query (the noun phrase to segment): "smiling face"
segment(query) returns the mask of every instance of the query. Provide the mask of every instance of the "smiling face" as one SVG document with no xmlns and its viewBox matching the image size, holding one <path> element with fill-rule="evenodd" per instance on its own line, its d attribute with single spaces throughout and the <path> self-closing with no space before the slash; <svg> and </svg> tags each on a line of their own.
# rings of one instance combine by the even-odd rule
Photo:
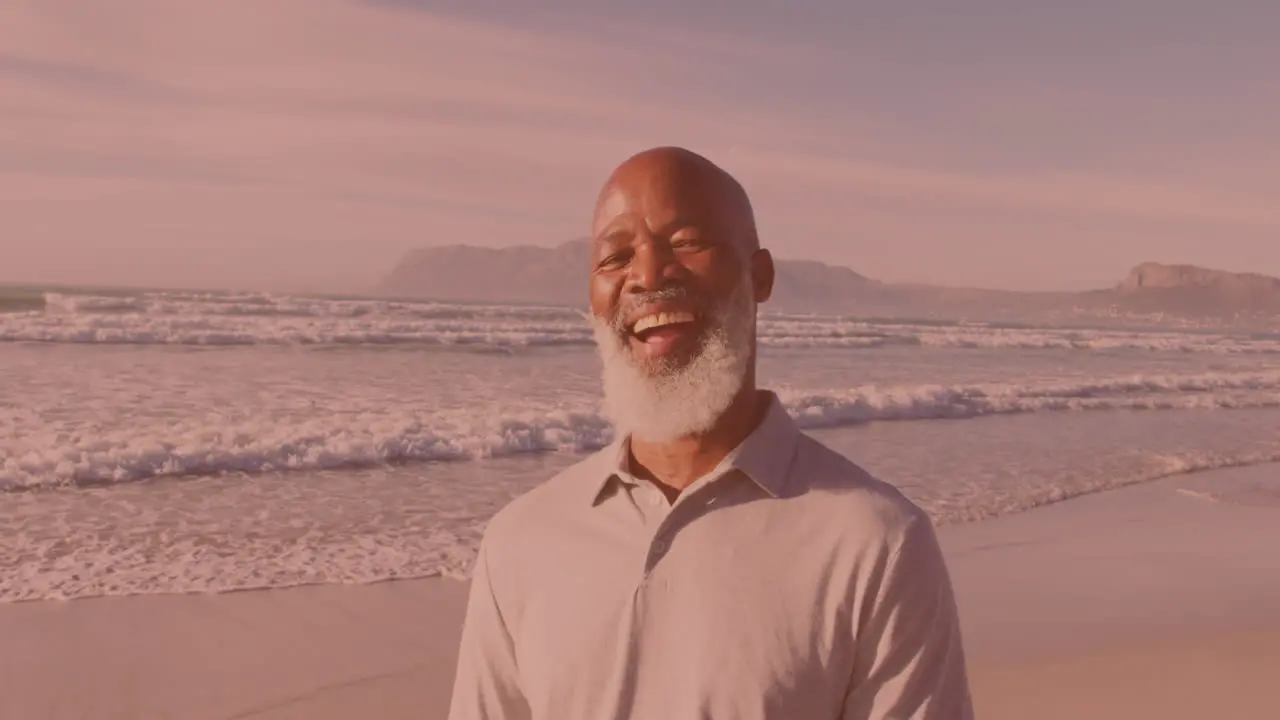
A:
<svg viewBox="0 0 1280 720">
<path fill-rule="evenodd" d="M 663 149 L 636 156 L 617 169 L 601 194 L 594 219 L 590 301 L 604 368 L 606 411 L 617 424 L 646 439 L 660 441 L 707 431 L 734 399 L 753 370 L 756 303 L 767 299 L 772 283 L 772 265 L 767 253 L 758 249 L 750 206 L 740 186 L 708 161 L 685 151 Z"/>
<path fill-rule="evenodd" d="M 754 225 L 745 193 L 724 173 L 704 159 L 686 151 L 660 149 L 631 158 L 614 172 L 601 195 L 594 215 L 590 299 L 593 315 L 611 325 L 626 338 L 637 361 L 658 370 L 679 366 L 691 360 L 709 331 L 708 321 L 714 308 L 728 299 L 746 276 L 754 274 L 752 253 L 757 252 Z"/>
</svg>

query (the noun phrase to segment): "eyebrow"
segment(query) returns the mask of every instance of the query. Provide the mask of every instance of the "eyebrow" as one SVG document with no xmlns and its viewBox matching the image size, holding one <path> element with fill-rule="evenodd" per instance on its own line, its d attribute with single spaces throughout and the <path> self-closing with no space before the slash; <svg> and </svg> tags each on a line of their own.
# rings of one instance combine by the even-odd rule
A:
<svg viewBox="0 0 1280 720">
<path fill-rule="evenodd" d="M 663 236 L 668 236 L 681 229 L 689 227 L 705 225 L 705 222 L 696 222 L 694 217 L 682 214 L 665 223 L 660 227 L 656 229 L 656 233 Z"/>
<path fill-rule="evenodd" d="M 681 215 L 656 228 L 654 234 L 660 237 L 667 236 L 686 228 L 693 227 L 699 227 L 705 225 L 705 221 L 696 221 L 694 217 L 687 215 Z M 608 231 L 593 238 L 598 242 L 611 242 L 632 237 L 636 234 L 631 229 L 619 227 Z"/>
<path fill-rule="evenodd" d="M 626 228 L 615 228 L 593 238 L 597 242 L 611 242 L 627 238 L 635 235 L 632 231 Z"/>
</svg>

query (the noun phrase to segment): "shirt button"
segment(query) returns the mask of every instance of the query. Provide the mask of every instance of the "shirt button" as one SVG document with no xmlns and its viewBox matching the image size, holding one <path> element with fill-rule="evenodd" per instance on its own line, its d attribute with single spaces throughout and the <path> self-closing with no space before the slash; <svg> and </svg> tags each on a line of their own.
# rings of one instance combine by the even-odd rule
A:
<svg viewBox="0 0 1280 720">
<path fill-rule="evenodd" d="M 668 545 L 666 541 L 662 540 L 655 540 L 652 546 L 653 555 L 661 555 L 666 552 Z"/>
</svg>

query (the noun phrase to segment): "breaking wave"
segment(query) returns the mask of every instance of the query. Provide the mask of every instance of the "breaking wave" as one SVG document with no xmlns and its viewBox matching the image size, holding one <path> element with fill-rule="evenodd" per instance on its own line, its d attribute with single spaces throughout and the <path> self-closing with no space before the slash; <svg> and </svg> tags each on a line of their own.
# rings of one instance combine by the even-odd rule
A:
<svg viewBox="0 0 1280 720">
<path fill-rule="evenodd" d="M 355 468 L 414 462 L 461 461 L 543 452 L 586 452 L 605 446 L 613 432 L 596 405 L 569 405 L 525 409 L 431 412 L 402 407 L 387 411 L 309 413 L 284 416 L 261 414 L 216 424 L 206 416 L 188 420 L 142 419 L 126 427 L 82 433 L 54 422 L 25 417 L 18 409 L 6 428 L 0 423 L 0 488 L 11 490 L 126 482 L 162 476 L 196 476 L 235 472 L 255 474 L 283 471 Z M 1280 371 L 1120 377 L 1071 382 L 1011 384 L 864 386 L 820 392 L 779 389 L 780 399 L 802 427 L 812 429 L 885 421 L 953 420 L 1014 413 L 1098 411 L 1219 410 L 1280 407 Z"/>
<path fill-rule="evenodd" d="M 317 298 L 256 293 L 200 293 L 168 292 L 112 295 L 45 294 L 37 308 L 26 298 L 26 310 L 0 313 L 0 342 L 209 346 L 294 345 L 307 346 L 433 346 L 480 350 L 508 350 L 561 346 L 591 346 L 592 334 L 580 311 L 564 307 L 476 305 L 391 300 Z M 1280 336 L 1207 333 L 1005 327 L 954 323 L 912 323 L 813 316 L 763 314 L 758 337 L 765 347 L 798 349 L 817 348 L 871 349 L 898 346 L 994 349 L 1181 352 L 1232 354 L 1280 354 Z"/>
</svg>

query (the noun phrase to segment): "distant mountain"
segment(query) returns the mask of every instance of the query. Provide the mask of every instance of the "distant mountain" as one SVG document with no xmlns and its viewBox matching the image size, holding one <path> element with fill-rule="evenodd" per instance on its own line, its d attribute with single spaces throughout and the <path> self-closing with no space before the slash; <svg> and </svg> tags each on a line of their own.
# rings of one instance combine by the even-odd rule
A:
<svg viewBox="0 0 1280 720">
<path fill-rule="evenodd" d="M 779 259 L 775 291 L 768 308 L 774 312 L 844 314 L 860 316 L 1029 323 L 1134 324 L 1213 327 L 1218 326 L 1280 327 L 1280 279 L 1255 274 L 1226 272 L 1185 265 L 1142 264 L 1134 267 L 1122 282 L 1111 288 L 1081 292 L 1025 292 L 886 283 L 865 277 L 848 268 L 814 261 Z M 387 275 L 379 289 L 382 294 L 443 300 L 585 306 L 589 242 L 580 238 L 552 247 L 518 246 L 491 248 L 457 245 L 419 249 L 406 254 Z"/>
<path fill-rule="evenodd" d="M 586 304 L 589 240 L 577 239 L 552 247 L 517 246 L 494 248 L 454 245 L 414 250 L 404 256 L 385 279 L 379 291 L 389 294 L 469 301 L 561 304 L 578 306 Z M 780 261 L 777 266 L 777 293 L 771 303 L 797 311 L 818 311 L 833 306 L 852 306 L 866 296 L 869 286 L 880 285 L 846 268 L 813 261 Z"/>
<path fill-rule="evenodd" d="M 1204 268 L 1191 265 L 1171 265 L 1149 262 L 1134 267 L 1120 284 L 1111 289 L 1080 294 L 1081 306 L 1135 315 L 1164 316 L 1185 321 L 1252 326 L 1280 326 L 1280 279 L 1254 273 L 1238 273 Z"/>
<path fill-rule="evenodd" d="M 574 240 L 552 248 L 522 245 L 499 248 L 486 248 L 463 245 L 453 245 L 412 250 L 402 258 L 383 281 L 380 290 L 385 293 L 403 296 L 450 300 L 510 303 L 533 303 L 578 306 L 584 303 L 587 290 L 588 245 L 586 240 Z"/>
</svg>

